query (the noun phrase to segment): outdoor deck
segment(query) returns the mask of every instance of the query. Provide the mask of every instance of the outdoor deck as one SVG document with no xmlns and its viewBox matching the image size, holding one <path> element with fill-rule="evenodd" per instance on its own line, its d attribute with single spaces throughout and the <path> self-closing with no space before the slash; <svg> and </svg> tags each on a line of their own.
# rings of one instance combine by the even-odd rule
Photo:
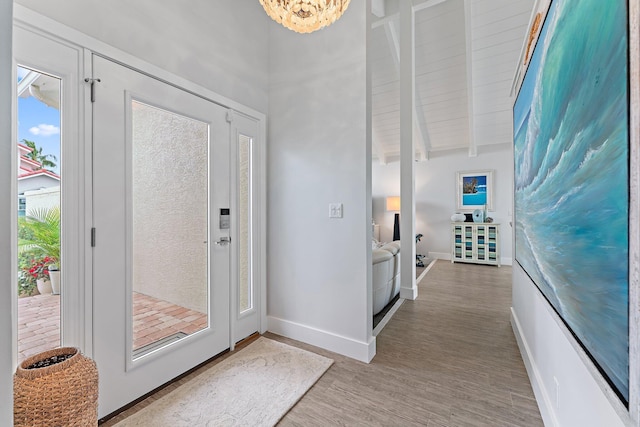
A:
<svg viewBox="0 0 640 427">
<path fill-rule="evenodd" d="M 207 326 L 207 318 L 205 314 L 139 293 L 134 293 L 134 349 L 138 349 L 165 337 L 181 332 L 191 334 Z M 38 353 L 60 346 L 60 296 L 48 294 L 21 298 L 18 301 L 18 362 Z"/>
</svg>

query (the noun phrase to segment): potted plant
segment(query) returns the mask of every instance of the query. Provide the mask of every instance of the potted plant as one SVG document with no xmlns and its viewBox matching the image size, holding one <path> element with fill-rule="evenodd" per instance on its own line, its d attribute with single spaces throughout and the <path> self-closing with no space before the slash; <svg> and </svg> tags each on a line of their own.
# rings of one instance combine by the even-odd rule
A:
<svg viewBox="0 0 640 427">
<path fill-rule="evenodd" d="M 32 267 L 33 260 L 29 253 L 21 253 L 18 258 L 18 293 L 19 297 L 26 297 L 36 295 L 38 294 L 36 278 L 29 273 L 29 269 Z"/>
<path fill-rule="evenodd" d="M 18 248 L 20 253 L 29 253 L 47 263 L 43 267 L 48 271 L 36 272 L 47 279 L 49 279 L 54 294 L 60 293 L 60 272 L 58 267 L 60 262 L 60 208 L 57 206 L 49 208 L 41 208 L 32 210 L 28 216 L 20 219 L 19 243 Z"/>
<path fill-rule="evenodd" d="M 52 285 L 50 279 L 48 266 L 54 261 L 49 257 L 45 257 L 40 259 L 33 259 L 26 273 L 31 279 L 36 281 L 38 292 L 41 294 L 48 294 L 52 293 Z"/>
</svg>

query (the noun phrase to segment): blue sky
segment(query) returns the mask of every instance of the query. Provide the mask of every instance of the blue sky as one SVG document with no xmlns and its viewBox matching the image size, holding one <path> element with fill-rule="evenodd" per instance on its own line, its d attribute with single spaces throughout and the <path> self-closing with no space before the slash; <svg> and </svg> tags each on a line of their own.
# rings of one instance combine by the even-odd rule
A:
<svg viewBox="0 0 640 427">
<path fill-rule="evenodd" d="M 56 109 L 48 106 L 33 97 L 26 98 L 18 98 L 18 141 L 25 139 L 34 141 L 38 147 L 42 147 L 44 154 L 49 154 L 54 155 L 57 159 L 56 163 L 58 166 L 52 170 L 59 174 L 60 152 L 60 112 Z M 25 76 L 25 70 L 18 67 L 18 82 Z"/>
</svg>

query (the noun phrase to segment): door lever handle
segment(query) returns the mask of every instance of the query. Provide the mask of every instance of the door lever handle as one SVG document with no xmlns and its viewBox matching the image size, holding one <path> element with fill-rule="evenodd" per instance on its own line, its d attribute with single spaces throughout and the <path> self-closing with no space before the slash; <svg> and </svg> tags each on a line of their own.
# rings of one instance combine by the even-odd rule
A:
<svg viewBox="0 0 640 427">
<path fill-rule="evenodd" d="M 221 246 L 225 246 L 231 243 L 231 238 L 227 236 L 224 236 L 220 238 L 220 240 L 215 242 L 215 244 Z"/>
</svg>

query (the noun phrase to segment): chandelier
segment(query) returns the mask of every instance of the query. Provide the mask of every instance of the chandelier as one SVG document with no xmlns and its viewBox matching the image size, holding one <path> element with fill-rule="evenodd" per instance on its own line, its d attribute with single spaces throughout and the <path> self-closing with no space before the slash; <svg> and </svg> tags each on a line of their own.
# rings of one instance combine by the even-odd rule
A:
<svg viewBox="0 0 640 427">
<path fill-rule="evenodd" d="M 331 24 L 342 16 L 349 4 L 351 0 L 259 0 L 269 17 L 289 29 L 299 33 L 309 33 L 315 31 Z"/>
</svg>

